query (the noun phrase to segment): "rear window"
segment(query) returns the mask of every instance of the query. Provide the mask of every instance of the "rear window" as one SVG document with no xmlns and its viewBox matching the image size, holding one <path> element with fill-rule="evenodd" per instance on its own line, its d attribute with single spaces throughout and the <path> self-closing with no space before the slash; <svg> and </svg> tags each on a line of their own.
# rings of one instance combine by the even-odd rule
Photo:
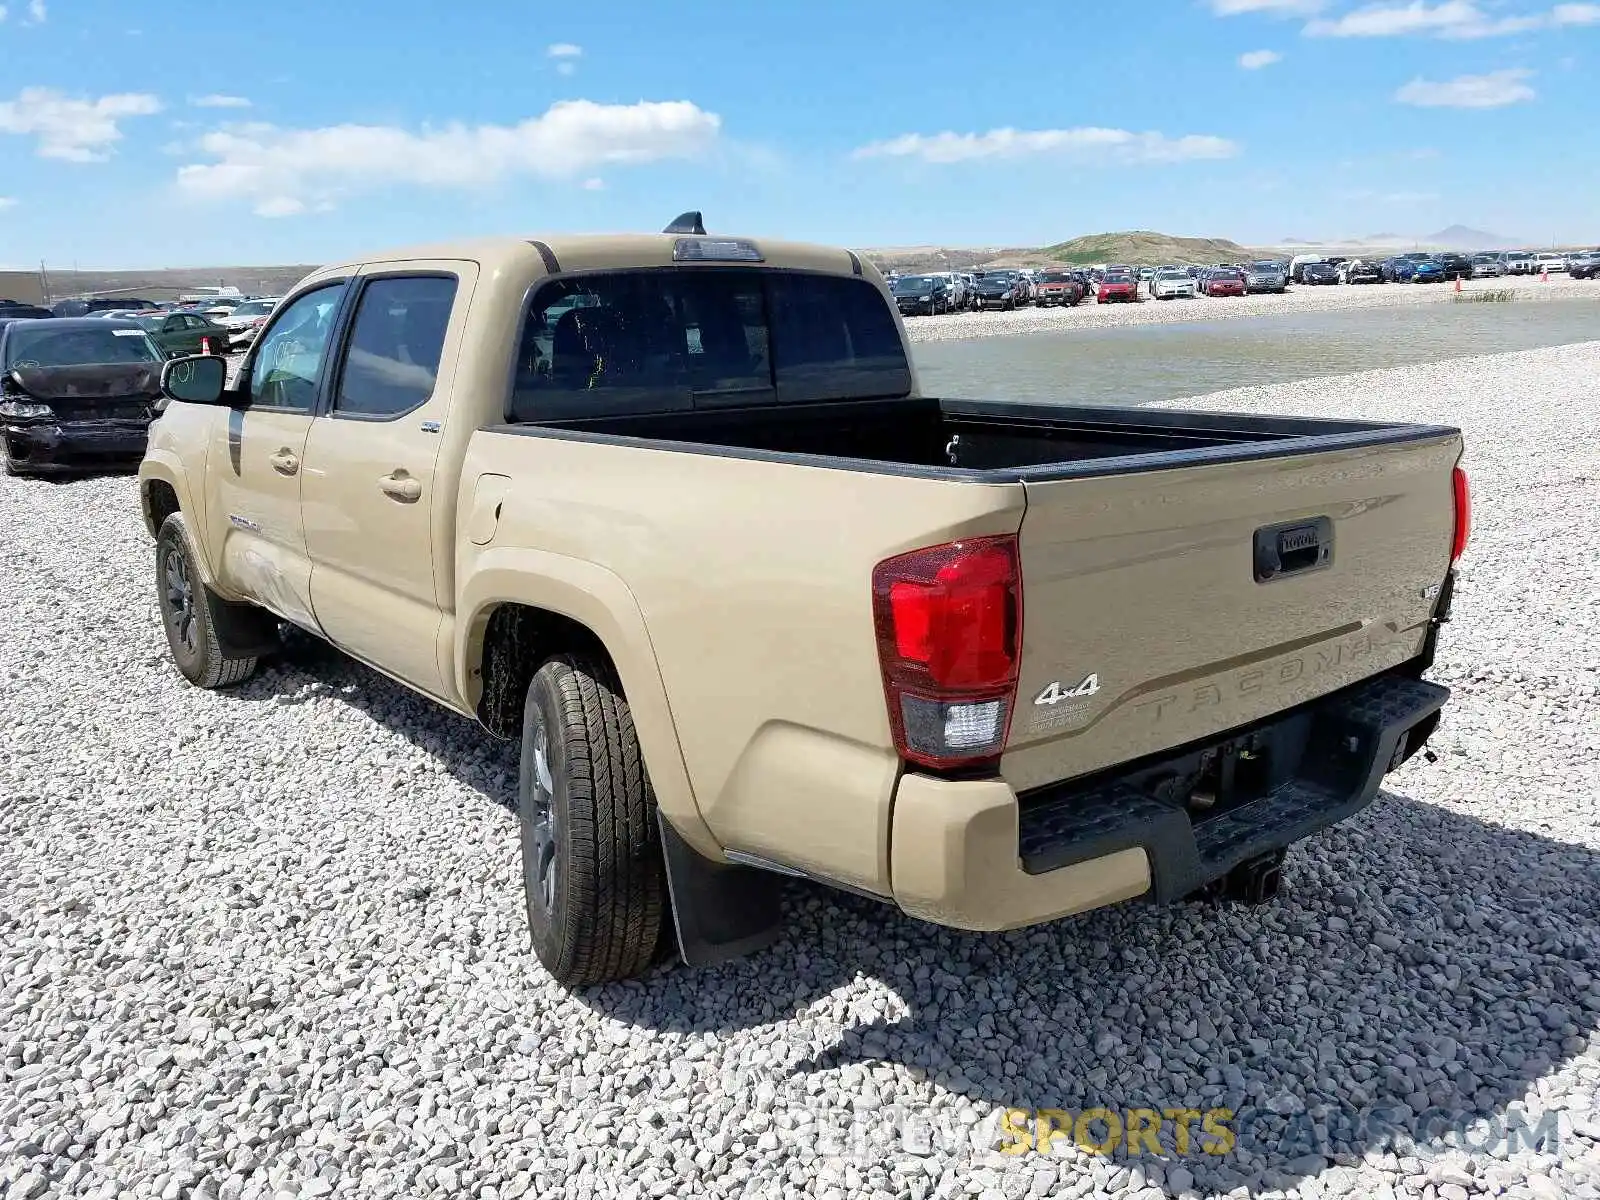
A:
<svg viewBox="0 0 1600 1200">
<path fill-rule="evenodd" d="M 507 417 L 514 423 L 738 405 L 904 396 L 911 390 L 911 375 L 894 316 L 875 286 L 863 279 L 744 268 L 700 268 L 588 274 L 549 282 L 536 293 L 524 323 Z"/>
</svg>

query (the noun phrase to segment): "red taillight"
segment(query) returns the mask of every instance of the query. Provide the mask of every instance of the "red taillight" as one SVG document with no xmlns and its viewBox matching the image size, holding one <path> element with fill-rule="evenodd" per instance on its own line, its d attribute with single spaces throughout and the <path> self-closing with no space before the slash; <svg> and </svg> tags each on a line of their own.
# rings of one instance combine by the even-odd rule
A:
<svg viewBox="0 0 1600 1200">
<path fill-rule="evenodd" d="M 1471 518 L 1471 506 L 1468 480 L 1465 472 L 1459 465 L 1453 469 L 1453 487 L 1455 518 L 1451 557 L 1452 565 L 1460 558 L 1464 551 L 1470 534 Z"/>
<path fill-rule="evenodd" d="M 878 563 L 873 573 L 874 616 L 890 720 L 897 749 L 909 761 L 936 768 L 967 767 L 993 761 L 1004 746 L 1014 700 L 1021 640 L 1021 579 L 1016 537 L 1008 536 L 971 539 L 916 551 Z"/>
</svg>

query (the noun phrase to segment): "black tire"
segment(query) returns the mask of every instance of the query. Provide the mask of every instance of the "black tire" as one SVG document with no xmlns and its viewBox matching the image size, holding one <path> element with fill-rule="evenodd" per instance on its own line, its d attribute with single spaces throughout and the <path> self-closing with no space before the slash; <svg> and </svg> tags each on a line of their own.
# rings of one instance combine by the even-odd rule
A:
<svg viewBox="0 0 1600 1200">
<path fill-rule="evenodd" d="M 209 594 L 197 571 L 182 515 L 175 513 L 166 518 L 158 533 L 156 544 L 156 574 L 158 605 L 174 664 L 187 681 L 201 688 L 214 689 L 239 684 L 256 672 L 258 656 L 230 657 L 223 652 L 212 618 Z"/>
<path fill-rule="evenodd" d="M 525 701 L 519 781 L 519 814 L 525 899 L 534 951 L 547 970 L 564 986 L 579 986 L 616 981 L 640 975 L 652 964 L 669 910 L 663 856 L 654 798 L 628 705 L 609 663 L 584 654 L 565 654 L 548 660 L 532 677 Z"/>
</svg>

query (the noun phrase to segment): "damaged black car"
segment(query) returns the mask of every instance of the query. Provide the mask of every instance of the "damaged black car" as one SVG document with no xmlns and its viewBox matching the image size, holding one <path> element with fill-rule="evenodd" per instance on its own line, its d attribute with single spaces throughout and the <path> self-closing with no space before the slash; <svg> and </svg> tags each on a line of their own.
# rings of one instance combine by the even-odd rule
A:
<svg viewBox="0 0 1600 1200">
<path fill-rule="evenodd" d="M 159 382 L 164 356 L 142 328 L 130 321 L 105 318 L 55 318 L 7 322 L 0 326 L 0 466 L 8 474 L 135 467 L 145 452 L 149 428 L 160 402 Z"/>
</svg>

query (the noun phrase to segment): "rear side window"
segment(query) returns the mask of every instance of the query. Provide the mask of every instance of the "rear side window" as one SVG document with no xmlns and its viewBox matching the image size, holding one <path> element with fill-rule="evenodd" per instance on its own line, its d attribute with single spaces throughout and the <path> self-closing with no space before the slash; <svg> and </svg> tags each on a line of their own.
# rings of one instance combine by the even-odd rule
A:
<svg viewBox="0 0 1600 1200">
<path fill-rule="evenodd" d="M 743 268 L 700 268 L 601 273 L 551 281 L 537 292 L 524 323 L 507 417 L 515 423 L 710 407 L 906 395 L 911 387 L 910 371 L 894 317 L 876 287 L 862 279 Z"/>
<path fill-rule="evenodd" d="M 367 282 L 359 299 L 333 403 L 335 414 L 393 418 L 423 405 L 433 395 L 447 328 L 458 285 L 456 278 L 443 276 L 381 277 Z"/>
</svg>

